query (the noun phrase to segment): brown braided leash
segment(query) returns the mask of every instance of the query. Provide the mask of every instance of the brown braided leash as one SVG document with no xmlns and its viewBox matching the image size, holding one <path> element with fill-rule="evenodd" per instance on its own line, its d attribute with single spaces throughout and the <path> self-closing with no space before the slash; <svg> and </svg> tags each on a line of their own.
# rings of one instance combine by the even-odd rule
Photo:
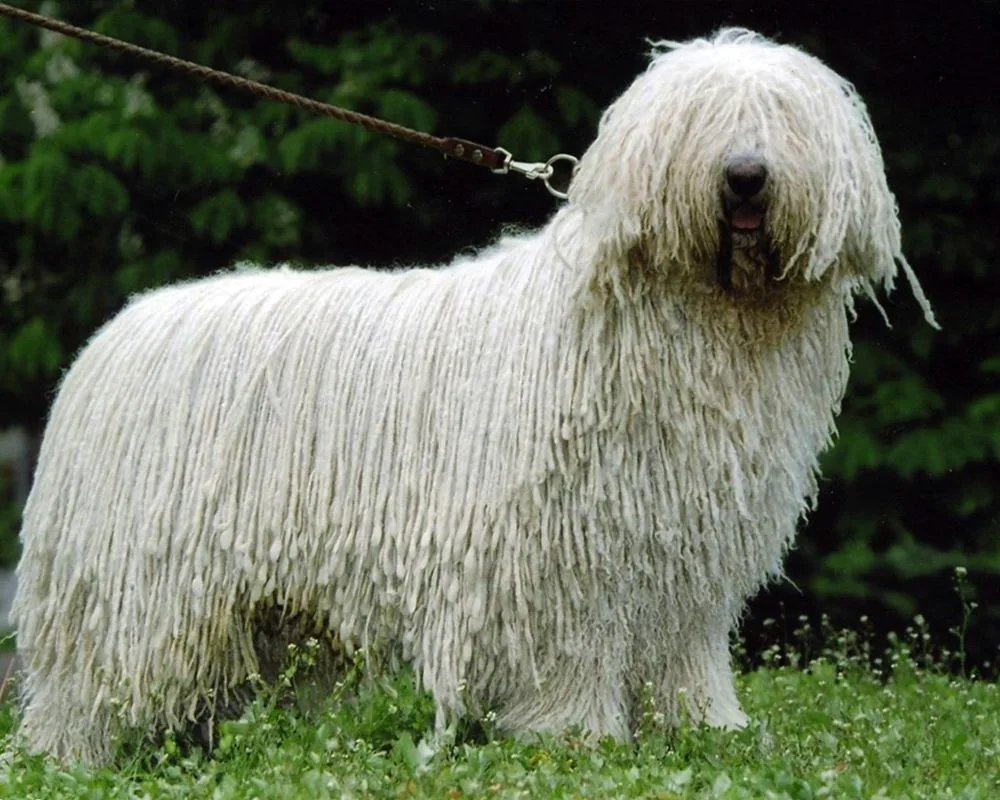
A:
<svg viewBox="0 0 1000 800">
<path fill-rule="evenodd" d="M 530 179 L 540 178 L 553 195 L 564 199 L 566 195 L 550 185 L 555 163 L 562 161 L 576 162 L 575 157 L 560 153 L 543 163 L 514 162 L 511 153 L 499 147 L 493 148 L 455 137 L 438 137 L 370 116 L 318 101 L 262 83 L 217 70 L 21 9 L 0 2 L 0 14 L 46 29 L 149 61 L 218 85 L 237 89 L 278 102 L 284 103 L 318 114 L 358 125 L 370 131 L 438 151 L 447 157 L 486 167 L 499 174 L 516 172 Z"/>
</svg>

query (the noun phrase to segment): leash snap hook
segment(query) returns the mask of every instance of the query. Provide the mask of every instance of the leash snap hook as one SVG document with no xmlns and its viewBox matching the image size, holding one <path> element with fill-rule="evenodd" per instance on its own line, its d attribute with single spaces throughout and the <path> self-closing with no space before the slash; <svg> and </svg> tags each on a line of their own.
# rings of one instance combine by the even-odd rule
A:
<svg viewBox="0 0 1000 800">
<path fill-rule="evenodd" d="M 500 166 L 492 169 L 495 174 L 508 174 L 512 172 L 519 174 L 530 180 L 540 179 L 550 194 L 560 199 L 567 199 L 567 192 L 558 189 L 552 185 L 551 181 L 555 173 L 555 165 L 560 162 L 569 162 L 574 173 L 580 160 L 574 156 L 563 153 L 557 154 L 551 157 L 545 162 L 523 162 L 514 160 L 512 154 L 504 148 L 496 147 L 495 152 L 503 156 L 503 161 Z"/>
</svg>

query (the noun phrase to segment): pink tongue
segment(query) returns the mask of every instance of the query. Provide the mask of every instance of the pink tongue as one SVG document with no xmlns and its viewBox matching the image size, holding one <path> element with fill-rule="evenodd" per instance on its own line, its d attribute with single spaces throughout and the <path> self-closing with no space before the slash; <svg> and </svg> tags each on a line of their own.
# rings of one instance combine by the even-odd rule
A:
<svg viewBox="0 0 1000 800">
<path fill-rule="evenodd" d="M 748 207 L 742 206 L 735 209 L 732 214 L 731 223 L 734 228 L 742 230 L 753 230 L 759 228 L 763 220 L 763 213 Z"/>
</svg>

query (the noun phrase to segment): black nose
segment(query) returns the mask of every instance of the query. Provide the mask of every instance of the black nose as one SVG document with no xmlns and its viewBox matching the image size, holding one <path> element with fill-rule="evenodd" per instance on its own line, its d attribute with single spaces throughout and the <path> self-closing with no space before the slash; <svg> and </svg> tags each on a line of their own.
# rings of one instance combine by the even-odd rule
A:
<svg viewBox="0 0 1000 800">
<path fill-rule="evenodd" d="M 725 171 L 726 182 L 733 192 L 743 198 L 749 198 L 760 192 L 764 187 L 767 176 L 767 169 L 761 161 L 751 158 L 742 157 L 731 160 L 727 165 Z"/>
</svg>

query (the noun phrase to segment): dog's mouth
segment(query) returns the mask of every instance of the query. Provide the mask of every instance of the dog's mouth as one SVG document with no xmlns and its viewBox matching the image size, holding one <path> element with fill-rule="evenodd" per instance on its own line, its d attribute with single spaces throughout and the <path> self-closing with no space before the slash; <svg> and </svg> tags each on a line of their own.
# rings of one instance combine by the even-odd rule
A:
<svg viewBox="0 0 1000 800">
<path fill-rule="evenodd" d="M 726 218 L 728 230 L 734 249 L 742 249 L 756 245 L 765 233 L 765 215 L 766 209 L 762 203 L 753 203 L 744 201 L 733 204 L 728 204 Z"/>
<path fill-rule="evenodd" d="M 767 206 L 765 200 L 723 197 L 723 214 L 719 224 L 719 248 L 716 265 L 716 276 L 720 286 L 726 290 L 749 289 L 754 286 L 762 288 L 778 276 L 777 258 L 770 244 L 767 232 Z"/>
</svg>

